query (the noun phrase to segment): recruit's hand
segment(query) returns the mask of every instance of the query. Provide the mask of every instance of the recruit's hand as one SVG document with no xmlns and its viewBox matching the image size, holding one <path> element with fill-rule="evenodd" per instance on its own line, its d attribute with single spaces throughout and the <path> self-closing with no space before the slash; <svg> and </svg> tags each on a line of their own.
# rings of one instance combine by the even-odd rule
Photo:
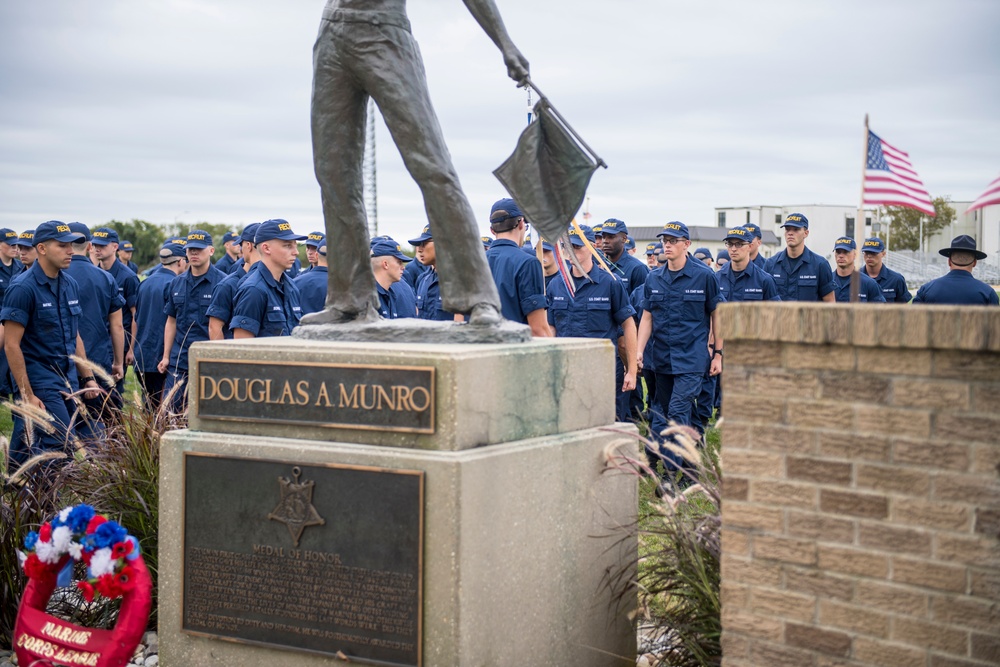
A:
<svg viewBox="0 0 1000 667">
<path fill-rule="evenodd" d="M 124 363 L 125 367 L 133 366 L 135 359 L 134 354 L 132 350 L 129 350 L 125 355 Z"/>
<path fill-rule="evenodd" d="M 643 368 L 643 352 L 638 350 L 637 355 L 637 368 L 640 370 L 644 369 Z"/>
<path fill-rule="evenodd" d="M 710 376 L 716 376 L 722 374 L 722 368 L 723 364 L 722 360 L 722 356 L 718 355 L 714 355 L 712 359 L 710 369 Z"/>
<path fill-rule="evenodd" d="M 124 372 L 122 364 L 112 364 L 111 371 L 112 378 L 116 381 L 121 380 L 124 376 Z"/>
<path fill-rule="evenodd" d="M 27 400 L 29 404 L 42 410 L 47 411 L 45 404 L 36 396 L 32 394 Z"/>
<path fill-rule="evenodd" d="M 164 358 L 158 363 L 157 368 L 158 373 L 165 373 L 169 365 L 169 358 Z"/>
<path fill-rule="evenodd" d="M 523 87 L 527 85 L 527 81 L 529 77 L 529 64 L 527 60 L 515 46 L 511 45 L 503 51 L 504 62 L 507 66 L 509 77 L 515 81 L 519 87 Z"/>
<path fill-rule="evenodd" d="M 94 388 L 88 389 L 84 391 L 84 397 L 91 400 L 99 398 L 101 395 L 101 390 L 95 386 Z M 97 384 L 95 380 L 95 385 Z"/>
<path fill-rule="evenodd" d="M 623 392 L 628 391 L 635 389 L 636 385 L 636 372 L 625 373 L 622 389 Z"/>
</svg>

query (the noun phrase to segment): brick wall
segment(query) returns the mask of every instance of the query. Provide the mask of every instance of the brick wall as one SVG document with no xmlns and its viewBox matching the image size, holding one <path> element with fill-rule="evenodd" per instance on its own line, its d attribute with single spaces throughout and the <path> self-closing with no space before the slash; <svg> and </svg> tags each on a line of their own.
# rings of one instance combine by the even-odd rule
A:
<svg viewBox="0 0 1000 667">
<path fill-rule="evenodd" d="M 977 667 L 1000 664 L 1000 309 L 902 306 L 863 306 L 775 303 L 723 306 L 721 316 L 725 342 L 723 457 L 724 480 L 722 580 L 724 666 L 806 666 Z"/>
</svg>

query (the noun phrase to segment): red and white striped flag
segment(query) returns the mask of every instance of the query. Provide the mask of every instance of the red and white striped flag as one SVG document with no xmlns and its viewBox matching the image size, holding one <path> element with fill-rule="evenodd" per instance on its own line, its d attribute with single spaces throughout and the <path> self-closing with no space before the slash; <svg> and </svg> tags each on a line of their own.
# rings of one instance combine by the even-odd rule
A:
<svg viewBox="0 0 1000 667">
<path fill-rule="evenodd" d="M 981 208 L 992 205 L 1000 204 L 1000 176 L 990 183 L 986 190 L 974 201 L 966 211 L 968 213 Z"/>
<path fill-rule="evenodd" d="M 868 136 L 868 153 L 864 177 L 863 198 L 864 204 L 877 205 L 891 205 L 917 209 L 932 217 L 936 215 L 932 200 L 910 161 L 908 154 L 894 147 L 883 140 L 870 130 Z"/>
</svg>

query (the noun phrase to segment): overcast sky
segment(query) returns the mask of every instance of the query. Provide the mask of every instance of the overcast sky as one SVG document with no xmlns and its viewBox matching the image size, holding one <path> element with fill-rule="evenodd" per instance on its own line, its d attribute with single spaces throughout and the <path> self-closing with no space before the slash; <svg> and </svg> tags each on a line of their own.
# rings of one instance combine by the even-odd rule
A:
<svg viewBox="0 0 1000 667">
<path fill-rule="evenodd" d="M 865 113 L 870 113 L 872 130 L 908 153 L 931 194 L 971 201 L 1000 173 L 1000 4 L 994 0 L 821 0 L 693 1 L 497 0 L 510 34 L 531 64 L 533 80 L 611 168 L 596 172 L 589 191 L 593 219 L 619 217 L 632 226 L 659 225 L 676 218 L 694 226 L 712 224 L 714 206 L 858 203 Z M 0 2 L 0 224 L 21 231 L 51 218 L 97 225 L 110 219 L 244 224 L 275 217 L 287 218 L 300 233 L 322 228 L 319 192 L 312 170 L 309 119 L 311 52 L 324 2 L 320 0 L 33 0 Z M 409 14 L 425 60 L 431 94 L 462 182 L 485 234 L 490 204 L 506 194 L 491 173 L 509 154 L 526 122 L 526 93 L 507 78 L 501 55 L 458 0 L 410 0 Z M 377 136 L 379 231 L 403 240 L 416 235 L 426 220 L 420 195 L 383 126 Z"/>
</svg>

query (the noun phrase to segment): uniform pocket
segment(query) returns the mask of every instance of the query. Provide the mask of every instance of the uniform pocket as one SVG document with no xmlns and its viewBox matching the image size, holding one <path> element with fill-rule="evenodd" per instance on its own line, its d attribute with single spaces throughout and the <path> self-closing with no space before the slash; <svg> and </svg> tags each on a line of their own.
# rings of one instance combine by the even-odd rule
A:
<svg viewBox="0 0 1000 667">
<path fill-rule="evenodd" d="M 262 322 L 261 333 L 273 336 L 280 336 L 284 331 L 286 324 L 286 319 L 283 312 L 279 311 L 269 311 L 266 315 L 265 322 Z"/>
<path fill-rule="evenodd" d="M 588 334 L 596 336 L 603 336 L 616 324 L 612 321 L 611 314 L 611 306 L 610 302 L 598 301 L 596 302 L 587 302 L 587 312 L 586 317 Z"/>
<path fill-rule="evenodd" d="M 800 278 L 798 281 L 798 299 L 804 301 L 816 301 L 818 298 L 818 293 L 817 289 L 818 281 L 816 278 Z"/>
</svg>

